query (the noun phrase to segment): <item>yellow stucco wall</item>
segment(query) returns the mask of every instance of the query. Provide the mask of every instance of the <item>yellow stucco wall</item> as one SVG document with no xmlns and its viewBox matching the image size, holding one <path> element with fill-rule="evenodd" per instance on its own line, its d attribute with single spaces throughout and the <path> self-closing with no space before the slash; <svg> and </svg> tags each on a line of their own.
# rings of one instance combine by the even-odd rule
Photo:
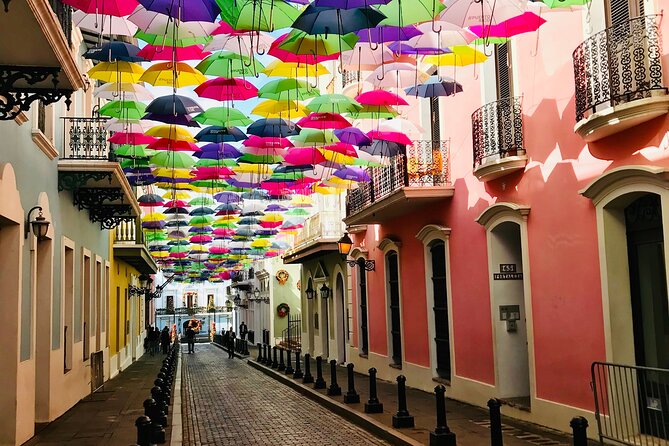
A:
<svg viewBox="0 0 669 446">
<path fill-rule="evenodd" d="M 111 356 L 117 354 L 121 348 L 125 347 L 130 341 L 131 328 L 129 325 L 131 310 L 130 305 L 136 305 L 135 314 L 140 314 L 141 299 L 135 299 L 131 302 L 128 298 L 128 290 L 132 276 L 137 277 L 141 274 L 135 268 L 123 261 L 115 258 L 112 254 L 110 264 L 110 287 L 109 294 L 110 298 L 109 307 L 109 347 Z M 110 237 L 110 252 L 113 252 L 113 234 Z M 142 327 L 138 327 L 141 322 L 138 317 L 137 325 L 138 323 L 137 332 L 141 333 Z"/>
</svg>

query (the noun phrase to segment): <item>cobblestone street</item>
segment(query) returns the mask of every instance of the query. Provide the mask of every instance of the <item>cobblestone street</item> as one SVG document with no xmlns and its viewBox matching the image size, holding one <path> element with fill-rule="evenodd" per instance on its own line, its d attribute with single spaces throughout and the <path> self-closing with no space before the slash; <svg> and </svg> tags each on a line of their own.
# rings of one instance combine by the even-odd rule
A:
<svg viewBox="0 0 669 446">
<path fill-rule="evenodd" d="M 204 445 L 286 445 L 383 445 L 387 444 L 333 413 L 244 363 L 238 359 L 230 359 L 215 347 L 208 344 L 197 344 L 195 354 L 183 353 L 183 402 L 184 444 L 195 446 Z"/>
</svg>

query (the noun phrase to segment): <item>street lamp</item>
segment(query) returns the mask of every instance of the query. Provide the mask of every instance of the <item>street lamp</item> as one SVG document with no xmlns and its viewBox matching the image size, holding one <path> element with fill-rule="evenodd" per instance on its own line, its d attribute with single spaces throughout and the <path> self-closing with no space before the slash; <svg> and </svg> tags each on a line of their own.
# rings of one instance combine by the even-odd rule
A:
<svg viewBox="0 0 669 446">
<path fill-rule="evenodd" d="M 330 290 L 324 282 L 322 286 L 320 289 L 320 293 L 321 299 L 323 299 L 325 300 L 329 298 L 330 294 Z"/>
<path fill-rule="evenodd" d="M 311 283 L 310 281 L 308 287 L 305 291 L 306 296 L 308 300 L 312 300 L 314 297 L 314 290 L 312 287 Z"/>
<path fill-rule="evenodd" d="M 231 312 L 233 307 L 233 302 L 228 299 L 227 301 L 226 299 L 225 305 L 227 312 Z"/>
<path fill-rule="evenodd" d="M 259 301 L 261 300 L 260 297 L 261 292 L 260 292 L 259 288 L 256 287 L 253 293 L 254 297 L 255 297 L 255 301 Z"/>
<path fill-rule="evenodd" d="M 31 230 L 38 240 L 43 240 L 46 236 L 50 223 L 50 222 L 46 220 L 42 213 L 43 210 L 41 206 L 35 206 L 28 211 L 27 219 L 24 231 L 24 235 L 26 239 Z M 31 220 L 31 214 L 36 210 L 40 211 L 38 215 L 34 220 Z"/>
<path fill-rule="evenodd" d="M 353 243 L 347 232 L 346 231 L 342 237 L 341 237 L 337 243 L 339 252 L 342 256 L 347 256 L 350 252 L 352 248 L 353 244 Z"/>
<path fill-rule="evenodd" d="M 348 260 L 347 257 L 351 250 L 353 245 L 353 242 L 346 231 L 343 236 L 337 242 L 338 246 L 338 250 L 344 260 L 348 265 L 348 266 L 353 267 L 359 264 L 364 267 L 365 271 L 375 271 L 375 260 L 368 260 L 361 258 L 357 260 Z"/>
</svg>

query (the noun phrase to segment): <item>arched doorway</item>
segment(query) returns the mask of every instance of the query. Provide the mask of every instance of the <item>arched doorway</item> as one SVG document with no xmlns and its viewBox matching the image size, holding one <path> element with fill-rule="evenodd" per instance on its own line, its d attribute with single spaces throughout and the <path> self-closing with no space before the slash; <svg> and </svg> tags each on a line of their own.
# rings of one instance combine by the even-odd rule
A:
<svg viewBox="0 0 669 446">
<path fill-rule="evenodd" d="M 346 346 L 347 324 L 347 320 L 346 309 L 347 309 L 345 288 L 342 274 L 338 273 L 336 277 L 335 286 L 335 305 L 337 317 L 336 341 L 337 345 L 337 359 L 340 364 L 346 362 Z"/>
<path fill-rule="evenodd" d="M 394 365 L 402 365 L 402 339 L 401 320 L 400 297 L 399 270 L 399 259 L 397 251 L 390 251 L 385 255 L 386 273 L 386 291 L 389 310 L 390 346 L 391 348 L 390 355 Z"/>
<path fill-rule="evenodd" d="M 439 378 L 450 380 L 451 376 L 450 344 L 449 335 L 449 318 L 447 288 L 446 265 L 446 258 L 445 241 L 437 239 L 432 242 L 428 245 L 429 253 L 429 261 L 431 277 L 433 304 L 434 330 L 434 341 L 436 357 L 436 373 Z"/>
</svg>

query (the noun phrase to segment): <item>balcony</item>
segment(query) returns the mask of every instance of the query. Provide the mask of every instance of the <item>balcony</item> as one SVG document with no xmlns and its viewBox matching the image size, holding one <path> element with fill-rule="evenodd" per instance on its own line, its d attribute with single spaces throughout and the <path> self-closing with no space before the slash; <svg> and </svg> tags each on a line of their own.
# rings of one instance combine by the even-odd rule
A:
<svg viewBox="0 0 669 446">
<path fill-rule="evenodd" d="M 668 91 L 663 82 L 661 42 L 659 24 L 661 16 L 650 15 L 638 17 L 595 34 L 576 48 L 573 54 L 575 85 L 576 124 L 574 130 L 587 142 L 595 141 L 625 130 L 669 112 L 669 98 Z"/>
<path fill-rule="evenodd" d="M 134 192 L 127 180 L 118 162 L 114 161 L 111 146 L 107 141 L 109 133 L 105 128 L 106 119 L 101 118 L 63 118 L 63 131 L 62 144 L 58 164 L 59 175 L 58 182 L 58 191 L 68 190 L 72 193 L 74 205 L 81 210 L 88 210 L 91 222 L 100 222 L 102 229 L 113 229 L 122 222 L 134 223 L 136 218 L 141 214 Z"/>
<path fill-rule="evenodd" d="M 324 254 L 338 252 L 338 247 L 337 243 L 344 233 L 345 229 L 342 220 L 342 214 L 338 211 L 329 211 L 325 210 L 314 215 L 305 220 L 303 229 L 297 234 L 295 241 L 295 246 L 284 254 L 283 258 L 285 264 L 297 264 L 314 257 Z"/>
<path fill-rule="evenodd" d="M 474 174 L 480 181 L 489 181 L 525 168 L 527 160 L 523 143 L 523 129 L 521 97 L 503 99 L 484 105 L 472 114 L 472 128 L 474 159 Z"/>
<path fill-rule="evenodd" d="M 4 12 L 0 10 L 0 41 L 6 42 L 0 54 L 0 95 L 6 99 L 0 103 L 0 120 L 8 120 L 16 118 L 21 112 L 26 112 L 32 103 L 39 100 L 47 104 L 56 102 L 63 98 L 69 99 L 72 92 L 84 87 L 85 83 L 77 63 L 78 55 L 72 48 L 72 12 L 70 7 L 57 0 L 3 0 L 5 7 Z"/>
<path fill-rule="evenodd" d="M 115 258 L 120 259 L 134 267 L 142 274 L 155 274 L 158 268 L 149 251 L 144 242 L 144 235 L 141 229 L 141 222 L 138 217 L 134 222 L 122 221 L 115 229 L 113 236 L 113 253 Z"/>
<path fill-rule="evenodd" d="M 369 169 L 370 183 L 360 183 L 358 188 L 348 191 L 346 205 L 346 217 L 344 221 L 347 226 L 356 225 L 380 224 L 406 214 L 422 206 L 433 204 L 453 196 L 454 188 L 450 183 L 449 160 L 449 141 L 416 140 L 412 145 L 406 147 L 406 153 L 391 157 L 387 166 Z"/>
</svg>

